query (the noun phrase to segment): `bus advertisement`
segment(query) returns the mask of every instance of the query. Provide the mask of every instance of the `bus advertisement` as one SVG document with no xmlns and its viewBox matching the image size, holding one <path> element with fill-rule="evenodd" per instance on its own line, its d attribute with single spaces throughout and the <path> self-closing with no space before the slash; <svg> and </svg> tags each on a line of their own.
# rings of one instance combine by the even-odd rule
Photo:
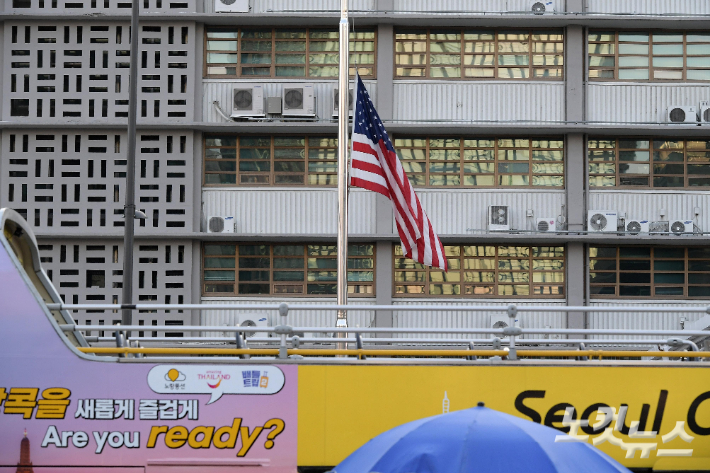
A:
<svg viewBox="0 0 710 473">
<path fill-rule="evenodd" d="M 590 442 L 628 467 L 657 471 L 710 471 L 710 365 L 706 362 L 628 362 L 533 360 L 368 359 L 344 358 L 280 359 L 256 356 L 248 360 L 230 356 L 152 356 L 130 358 L 82 353 L 82 334 L 61 328 L 72 320 L 69 313 L 49 310 L 46 302 L 59 300 L 54 289 L 43 282 L 36 244 L 26 225 L 3 214 L 0 253 L 0 273 L 2 328 L 0 332 L 0 473 L 193 473 L 256 472 L 270 473 L 321 472 L 333 467 L 368 440 L 393 427 L 416 419 L 472 407 L 482 400 L 490 408 L 558 428 L 575 441 Z"/>
</svg>

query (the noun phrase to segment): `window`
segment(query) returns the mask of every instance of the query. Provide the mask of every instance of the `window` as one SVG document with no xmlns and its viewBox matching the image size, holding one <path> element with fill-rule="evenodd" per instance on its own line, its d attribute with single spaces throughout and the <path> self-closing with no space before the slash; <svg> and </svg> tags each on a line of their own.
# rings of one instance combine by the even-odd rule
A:
<svg viewBox="0 0 710 473">
<path fill-rule="evenodd" d="M 401 297 L 430 296 L 458 296 L 467 298 L 522 297 L 539 297 L 560 298 L 564 297 L 564 286 L 565 264 L 564 247 L 491 246 L 445 245 L 445 252 L 449 266 L 449 273 L 427 267 L 403 256 L 401 246 L 396 244 L 394 254 L 394 295 Z"/>
<path fill-rule="evenodd" d="M 337 138 L 313 136 L 253 136 L 213 135 L 205 138 L 205 170 L 204 179 L 205 185 L 240 185 L 333 186 L 337 185 Z"/>
<path fill-rule="evenodd" d="M 710 248 L 705 247 L 689 248 L 659 247 L 601 247 L 590 247 L 590 292 L 592 297 L 601 298 L 618 298 L 651 297 L 667 299 L 706 298 L 710 296 Z"/>
<path fill-rule="evenodd" d="M 317 78 L 324 77 L 333 78 L 338 76 L 339 42 L 337 30 L 327 29 L 262 29 L 240 28 L 208 28 L 206 32 L 206 58 L 205 75 L 209 77 L 304 77 Z M 365 78 L 375 78 L 376 35 L 374 31 L 350 32 L 350 62 L 352 66 L 357 65 L 360 75 Z M 356 67 L 351 67 L 350 74 L 354 75 Z"/>
<path fill-rule="evenodd" d="M 561 30 L 493 30 L 471 29 L 397 29 L 395 33 L 395 78 L 419 77 L 423 78 L 490 79 L 528 79 L 561 80 L 563 75 L 563 34 Z"/>
<path fill-rule="evenodd" d="M 492 187 L 564 187 L 564 147 L 562 138 L 478 138 L 456 137 L 400 138 L 396 137 L 393 144 L 413 186 L 430 187 L 462 187 L 469 188 Z"/>
<path fill-rule="evenodd" d="M 336 246 L 325 244 L 302 244 L 282 245 L 242 243 L 238 244 L 205 244 L 203 248 L 203 294 L 208 295 L 336 295 L 337 273 Z M 348 294 L 353 295 L 370 296 L 374 294 L 374 244 L 350 244 L 348 254 Z"/>
<path fill-rule="evenodd" d="M 592 31 L 588 37 L 589 80 L 668 81 L 710 81 L 710 32 L 694 32 L 604 31 Z"/>
<path fill-rule="evenodd" d="M 589 138 L 588 143 L 589 187 L 639 187 L 662 188 L 687 188 L 710 187 L 710 140 L 681 140 L 661 138 L 657 139 L 629 138 L 620 139 L 608 138 Z"/>
</svg>

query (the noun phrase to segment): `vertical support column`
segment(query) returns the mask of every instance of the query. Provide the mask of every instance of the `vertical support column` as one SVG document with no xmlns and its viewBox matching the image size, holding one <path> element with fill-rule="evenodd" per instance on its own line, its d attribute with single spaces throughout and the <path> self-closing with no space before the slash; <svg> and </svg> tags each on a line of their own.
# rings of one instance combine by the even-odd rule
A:
<svg viewBox="0 0 710 473">
<path fill-rule="evenodd" d="M 586 266 L 585 247 L 584 243 L 569 243 L 566 249 L 567 256 L 566 261 L 567 270 L 566 271 L 567 304 L 570 306 L 580 306 L 585 305 L 585 279 L 587 270 Z M 567 328 L 586 328 L 587 324 L 587 318 L 585 313 L 581 312 L 569 312 L 567 315 Z"/>
<path fill-rule="evenodd" d="M 392 242 L 384 240 L 376 242 L 376 260 L 375 264 L 376 272 L 376 305 L 392 305 L 392 289 L 393 285 L 392 276 L 393 246 Z M 393 314 L 391 310 L 379 310 L 375 312 L 374 327 L 393 327 Z M 386 337 L 386 334 L 378 334 L 378 336 Z"/>
<path fill-rule="evenodd" d="M 193 175 L 193 194 L 191 198 L 193 211 L 192 232 L 201 232 L 202 210 L 203 148 L 203 134 L 196 130 L 193 134 L 193 148 L 192 153 Z M 202 257 L 201 250 L 201 241 L 197 240 L 192 240 L 192 275 L 191 294 L 190 301 L 193 303 L 200 303 L 202 291 L 201 270 Z M 201 325 L 202 317 L 201 311 L 193 310 L 191 313 L 191 325 Z M 202 88 L 196 86 L 195 89 L 200 97 Z M 193 332 L 191 336 L 200 336 L 198 332 Z M 196 108 L 201 101 L 196 100 Z M 195 117 L 201 117 L 201 109 L 198 116 Z M 185 246 L 189 248 L 190 244 Z M 196 84 L 201 84 L 201 81 Z"/>
<path fill-rule="evenodd" d="M 576 25 L 571 25 L 566 28 L 565 37 L 565 113 L 567 122 L 582 122 L 586 119 L 585 108 L 585 82 L 586 40 L 584 27 Z M 584 231 L 586 208 L 585 190 L 588 186 L 586 168 L 586 142 L 584 134 L 567 134 L 566 143 L 566 211 L 569 231 Z M 567 245 L 566 272 L 567 304 L 571 306 L 585 306 L 586 281 L 587 269 L 586 264 L 585 245 L 581 243 L 571 243 Z M 582 312 L 569 312 L 567 316 L 567 328 L 585 328 L 587 324 L 587 315 Z M 584 8 L 584 0 L 566 0 L 566 12 L 582 12 Z"/>
<path fill-rule="evenodd" d="M 566 120 L 569 122 L 584 121 L 585 117 L 584 82 L 585 60 L 585 47 L 586 41 L 583 27 L 578 25 L 571 25 L 566 28 L 565 37 L 565 91 L 566 97 L 565 104 Z"/>
<path fill-rule="evenodd" d="M 393 85 L 394 69 L 394 29 L 392 24 L 379 24 L 377 30 L 377 109 L 382 121 L 392 120 L 394 105 L 393 101 L 394 91 Z M 377 241 L 376 262 L 376 304 L 381 305 L 392 305 L 392 258 L 393 246 L 391 240 Z M 393 234 L 393 213 L 391 201 L 380 194 L 376 194 L 376 234 L 380 236 L 385 235 L 389 236 Z M 374 327 L 393 327 L 393 316 L 392 311 L 382 310 L 375 313 Z M 375 9 L 379 11 L 392 11 L 394 7 L 394 0 L 376 0 Z M 387 337 L 387 333 L 378 336 Z"/>
<path fill-rule="evenodd" d="M 191 245 L 186 245 L 186 250 L 191 247 L 192 255 L 191 288 L 192 295 L 190 303 L 201 303 L 202 280 L 201 279 L 201 263 L 202 259 L 201 250 L 201 242 L 197 240 L 192 240 Z M 202 312 L 197 310 L 191 310 L 191 325 L 196 326 L 201 325 L 202 319 Z M 192 332 L 191 336 L 196 337 L 201 335 L 200 332 Z"/>
<path fill-rule="evenodd" d="M 193 114 L 195 122 L 201 122 L 204 120 L 203 113 L 203 92 L 204 88 L 202 83 L 203 77 L 204 51 L 204 37 L 205 26 L 202 22 L 195 25 L 194 58 L 194 72 L 193 76 L 194 86 L 194 110 Z"/>
<path fill-rule="evenodd" d="M 389 24 L 379 24 L 377 30 L 377 100 L 376 106 L 380 117 L 384 122 L 393 119 L 393 100 L 394 92 L 393 87 L 394 65 L 394 38 L 393 25 Z M 379 0 L 378 5 L 388 2 L 384 0 Z M 389 0 L 390 5 L 393 0 Z"/>
</svg>

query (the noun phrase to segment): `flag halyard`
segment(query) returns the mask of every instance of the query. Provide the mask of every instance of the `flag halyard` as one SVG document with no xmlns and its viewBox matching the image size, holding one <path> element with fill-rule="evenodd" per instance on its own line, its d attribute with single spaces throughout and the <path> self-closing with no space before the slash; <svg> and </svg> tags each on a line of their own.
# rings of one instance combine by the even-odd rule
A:
<svg viewBox="0 0 710 473">
<path fill-rule="evenodd" d="M 352 134 L 351 185 L 380 193 L 391 200 L 394 210 L 395 220 L 405 256 L 420 263 L 447 271 L 448 266 L 443 247 L 428 218 L 409 180 L 363 83 L 358 74 L 355 100 L 353 130 Z"/>
</svg>

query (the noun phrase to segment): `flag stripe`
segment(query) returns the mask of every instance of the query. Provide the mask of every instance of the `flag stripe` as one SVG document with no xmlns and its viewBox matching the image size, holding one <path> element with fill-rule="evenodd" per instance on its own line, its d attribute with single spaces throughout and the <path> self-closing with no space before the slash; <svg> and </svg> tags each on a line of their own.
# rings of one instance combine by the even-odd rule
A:
<svg viewBox="0 0 710 473">
<path fill-rule="evenodd" d="M 352 137 L 351 170 L 351 185 L 377 192 L 389 198 L 393 206 L 396 225 L 402 245 L 404 256 L 423 264 L 448 271 L 448 263 L 445 257 L 444 248 L 418 198 L 395 151 L 365 87 L 358 74 L 356 78 L 357 88 Z"/>
</svg>

